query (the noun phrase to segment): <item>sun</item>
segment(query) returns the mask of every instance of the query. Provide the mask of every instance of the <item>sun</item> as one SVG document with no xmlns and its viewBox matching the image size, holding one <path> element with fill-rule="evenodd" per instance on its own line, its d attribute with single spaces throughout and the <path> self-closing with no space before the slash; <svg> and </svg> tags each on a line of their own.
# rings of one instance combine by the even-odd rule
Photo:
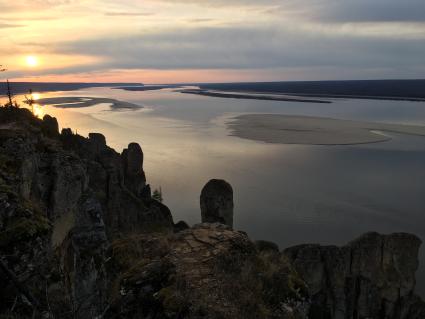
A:
<svg viewBox="0 0 425 319">
<path fill-rule="evenodd" d="M 26 62 L 27 66 L 31 67 L 35 67 L 38 66 L 39 62 L 37 57 L 35 56 L 27 56 L 25 60 L 26 60 Z"/>
</svg>

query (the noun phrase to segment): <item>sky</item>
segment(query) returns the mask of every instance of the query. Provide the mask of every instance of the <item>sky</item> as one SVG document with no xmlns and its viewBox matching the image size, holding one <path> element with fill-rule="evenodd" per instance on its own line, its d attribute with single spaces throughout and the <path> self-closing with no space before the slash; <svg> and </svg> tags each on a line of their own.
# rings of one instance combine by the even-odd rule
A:
<svg viewBox="0 0 425 319">
<path fill-rule="evenodd" d="M 201 82 L 379 79 L 425 78 L 425 0 L 159 0 L 0 0 L 0 63 L 9 70 L 0 76 L 19 81 L 182 83 Z"/>
</svg>

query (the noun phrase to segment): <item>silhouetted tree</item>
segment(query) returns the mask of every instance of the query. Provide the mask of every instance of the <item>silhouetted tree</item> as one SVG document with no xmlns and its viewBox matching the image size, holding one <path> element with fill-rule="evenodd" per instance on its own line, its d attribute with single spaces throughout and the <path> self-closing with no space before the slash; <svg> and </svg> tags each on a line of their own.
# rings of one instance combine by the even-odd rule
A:
<svg viewBox="0 0 425 319">
<path fill-rule="evenodd" d="M 13 101 L 13 95 L 10 86 L 9 80 L 7 78 L 7 93 L 8 101 L 5 105 L 5 107 L 19 107 L 19 105 L 16 101 Z M 8 70 L 4 68 L 3 68 L 2 64 L 1 66 L 0 64 L 0 72 L 4 72 Z"/>
<path fill-rule="evenodd" d="M 34 99 L 32 90 L 30 88 L 29 92 L 29 96 L 28 98 L 26 94 L 25 97 L 24 103 L 28 105 L 31 109 L 31 111 L 34 115 L 34 107 L 35 101 Z"/>
<path fill-rule="evenodd" d="M 153 193 L 152 198 L 160 202 L 163 202 L 162 190 L 160 186 L 159 190 L 157 189 L 155 189 Z"/>
<path fill-rule="evenodd" d="M 5 106 L 8 107 L 12 107 L 17 106 L 17 105 L 16 101 L 14 104 L 13 100 L 13 96 L 10 86 L 9 80 L 7 78 L 7 93 L 8 101 Z"/>
</svg>

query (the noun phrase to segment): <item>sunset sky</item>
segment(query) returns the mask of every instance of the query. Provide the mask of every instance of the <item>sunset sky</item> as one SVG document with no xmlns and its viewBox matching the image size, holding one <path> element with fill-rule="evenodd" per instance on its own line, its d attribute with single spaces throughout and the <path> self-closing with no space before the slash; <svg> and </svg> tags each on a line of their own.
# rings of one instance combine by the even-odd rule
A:
<svg viewBox="0 0 425 319">
<path fill-rule="evenodd" d="M 20 0 L 8 1 L 0 0 L 0 63 L 9 69 L 2 76 L 17 80 L 39 81 L 130 82 L 160 83 L 295 80 L 413 78 L 425 78 L 425 0 L 166 0 Z"/>
</svg>

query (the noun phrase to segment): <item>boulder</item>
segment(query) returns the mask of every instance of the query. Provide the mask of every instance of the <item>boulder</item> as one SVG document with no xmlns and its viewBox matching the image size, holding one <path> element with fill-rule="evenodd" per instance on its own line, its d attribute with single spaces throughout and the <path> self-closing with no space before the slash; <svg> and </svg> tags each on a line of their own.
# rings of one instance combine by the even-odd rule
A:
<svg viewBox="0 0 425 319">
<path fill-rule="evenodd" d="M 233 227 L 233 210 L 234 206 L 233 199 L 233 190 L 230 184 L 223 180 L 213 179 L 206 184 L 202 190 L 200 198 L 201 214 L 203 223 L 213 223 L 218 222 Z"/>
</svg>

